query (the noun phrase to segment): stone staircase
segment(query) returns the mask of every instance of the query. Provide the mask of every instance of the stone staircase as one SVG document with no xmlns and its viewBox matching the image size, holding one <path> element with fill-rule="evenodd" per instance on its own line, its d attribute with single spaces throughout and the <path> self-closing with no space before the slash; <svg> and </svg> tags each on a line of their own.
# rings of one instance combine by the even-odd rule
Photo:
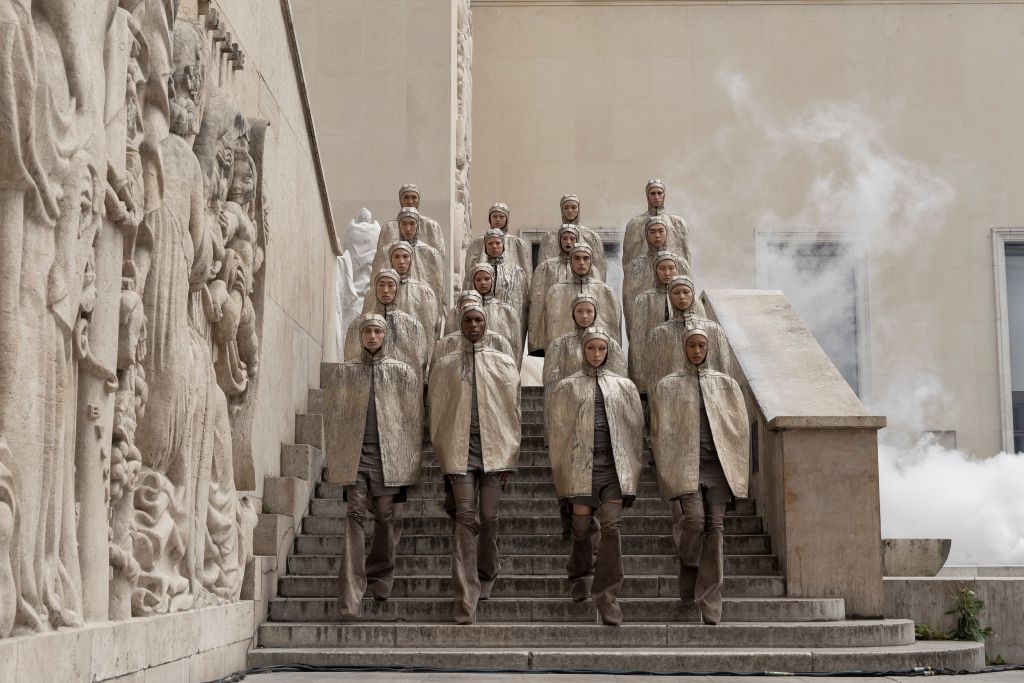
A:
<svg viewBox="0 0 1024 683">
<path fill-rule="evenodd" d="M 442 489 L 439 467 L 431 461 L 407 502 L 393 595 L 384 603 L 366 598 L 362 620 L 342 623 L 334 608 L 345 511 L 341 487 L 318 482 L 275 598 L 270 601 L 269 620 L 258 628 L 258 647 L 249 653 L 250 666 L 285 664 L 370 667 L 432 667 L 468 670 L 478 669 L 688 672 L 743 672 L 906 671 L 916 667 L 971 669 L 984 665 L 982 645 L 973 643 L 915 642 L 912 620 L 846 620 L 843 599 L 786 597 L 786 585 L 753 501 L 742 501 L 729 510 L 726 520 L 726 577 L 723 624 L 704 627 L 681 609 L 676 590 L 677 567 L 668 506 L 658 498 L 654 471 L 644 471 L 636 504 L 624 512 L 622 540 L 626 577 L 620 601 L 626 623 L 619 628 L 601 626 L 591 602 L 571 602 L 564 571 L 570 541 L 563 539 L 547 455 L 541 436 L 543 419 L 540 387 L 522 389 L 523 442 L 519 469 L 504 491 L 500 516 L 502 568 L 490 601 L 479 602 L 477 625 L 461 626 L 451 623 L 450 521 L 441 508 Z M 309 414 L 322 413 L 322 390 L 310 391 Z"/>
</svg>

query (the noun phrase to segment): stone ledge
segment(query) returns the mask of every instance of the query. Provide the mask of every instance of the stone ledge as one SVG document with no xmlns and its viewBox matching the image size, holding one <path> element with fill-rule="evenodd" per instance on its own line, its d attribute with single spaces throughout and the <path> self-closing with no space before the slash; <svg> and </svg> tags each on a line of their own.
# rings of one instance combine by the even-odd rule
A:
<svg viewBox="0 0 1024 683">
<path fill-rule="evenodd" d="M 78 628 L 0 639 L 0 683 L 35 683 L 39 681 L 94 682 L 111 680 L 150 681 L 205 681 L 245 668 L 246 653 L 256 629 L 256 604 L 247 600 L 234 603 L 172 614 L 132 619 L 128 621 L 91 624 Z"/>
<path fill-rule="evenodd" d="M 777 416 L 766 423 L 769 430 L 796 429 L 869 429 L 876 430 L 884 428 L 888 419 L 884 416 L 861 416 L 851 415 L 849 416 Z"/>
</svg>

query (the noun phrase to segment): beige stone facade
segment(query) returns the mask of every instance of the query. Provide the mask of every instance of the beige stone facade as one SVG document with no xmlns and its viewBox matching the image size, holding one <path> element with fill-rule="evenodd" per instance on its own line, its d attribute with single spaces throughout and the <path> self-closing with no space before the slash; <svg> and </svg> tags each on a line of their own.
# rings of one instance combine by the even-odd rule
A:
<svg viewBox="0 0 1024 683">
<path fill-rule="evenodd" d="M 643 185 L 652 176 L 668 183 L 668 208 L 690 222 L 698 288 L 772 285 L 758 251 L 777 232 L 823 232 L 865 247 L 858 288 L 861 396 L 876 414 L 905 414 L 911 432 L 955 430 L 958 445 L 980 456 L 995 453 L 1003 447 L 991 228 L 1024 224 L 1024 196 L 1016 189 L 1021 183 L 1022 47 L 1014 35 L 1024 19 L 1024 4 L 1013 2 L 739 2 L 540 0 L 474 0 L 474 160 L 471 176 L 476 231 L 485 223 L 484 209 L 497 199 L 510 205 L 517 230 L 556 228 L 559 196 L 568 191 L 580 194 L 584 224 L 617 229 L 644 207 Z M 810 198 L 816 182 L 831 178 L 837 206 L 846 198 L 885 202 L 876 216 L 873 206 L 818 208 Z M 812 125 L 837 125 L 835 141 Z M 912 199 L 885 198 L 887 186 Z"/>
</svg>

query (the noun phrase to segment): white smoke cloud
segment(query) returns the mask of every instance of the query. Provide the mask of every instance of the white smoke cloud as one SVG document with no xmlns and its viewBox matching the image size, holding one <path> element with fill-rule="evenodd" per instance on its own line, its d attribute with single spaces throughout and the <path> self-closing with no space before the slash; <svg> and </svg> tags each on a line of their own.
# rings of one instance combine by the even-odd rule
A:
<svg viewBox="0 0 1024 683">
<path fill-rule="evenodd" d="M 758 83 L 743 75 L 723 69 L 718 80 L 735 107 L 735 118 L 702 147 L 689 151 L 669 179 L 676 203 L 694 227 L 697 271 L 704 286 L 736 286 L 735 245 L 725 243 L 712 226 L 736 222 L 757 226 L 757 230 L 841 234 L 843 248 L 827 269 L 812 266 L 799 245 L 759 255 L 759 280 L 783 289 L 826 350 L 834 354 L 857 353 L 851 342 L 854 306 L 834 303 L 855 301 L 851 273 L 868 273 L 863 264 L 899 264 L 908 283 L 927 276 L 927 259 L 914 258 L 907 248 L 920 246 L 943 225 L 955 195 L 952 185 L 931 167 L 903 157 L 887 142 L 885 129 L 861 102 L 819 102 L 795 112 L 772 110 L 759 95 Z M 880 432 L 880 488 L 883 537 L 953 538 L 949 564 L 1024 564 L 1024 500 L 1018 489 L 1024 478 L 1024 456 L 1005 454 L 977 460 L 962 451 L 943 448 L 924 434 L 954 401 L 969 398 L 951 396 L 933 370 L 939 347 L 901 345 L 902 319 L 915 302 L 905 300 L 902 292 L 871 292 L 871 327 L 874 346 L 887 352 L 873 356 L 870 391 L 862 393 L 872 413 L 887 415 L 889 426 Z M 710 179 L 718 174 L 701 173 L 708 165 L 727 166 L 735 181 L 724 187 Z M 795 182 L 806 189 L 797 203 L 784 204 Z M 836 363 L 844 373 L 857 364 L 855 357 Z M 744 206 L 745 215 L 735 215 L 735 206 Z"/>
</svg>

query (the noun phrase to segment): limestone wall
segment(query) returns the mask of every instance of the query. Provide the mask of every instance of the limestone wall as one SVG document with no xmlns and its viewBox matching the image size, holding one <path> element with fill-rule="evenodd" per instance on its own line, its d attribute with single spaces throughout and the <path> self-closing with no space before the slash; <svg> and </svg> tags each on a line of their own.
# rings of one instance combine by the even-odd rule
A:
<svg viewBox="0 0 1024 683">
<path fill-rule="evenodd" d="M 310 95 L 334 211 L 340 226 L 357 217 L 361 208 L 368 208 L 381 225 L 395 217 L 399 208 L 398 189 L 404 183 L 416 183 L 421 191 L 420 211 L 440 222 L 452 253 L 461 253 L 461 223 L 454 229 L 456 205 L 456 106 L 458 5 L 469 6 L 467 1 L 445 0 L 292 0 L 301 50 L 310 87 Z M 452 258 L 449 263 L 461 265 L 461 258 Z"/>
<path fill-rule="evenodd" d="M 830 107 L 842 136 L 884 141 L 885 148 L 864 146 L 862 178 L 871 178 L 871 160 L 899 157 L 948 182 L 950 202 L 922 224 L 896 214 L 879 224 L 865 272 L 870 334 L 866 342 L 870 389 L 862 397 L 869 401 L 886 399 L 885 414 L 899 397 L 882 395 L 889 379 L 912 367 L 928 397 L 919 429 L 956 430 L 958 445 L 983 456 L 1001 449 L 991 227 L 1024 225 L 1022 143 L 1021 44 L 1013 35 L 1024 19 L 1024 4 L 1013 2 L 728 2 L 675 0 L 608 2 L 581 0 L 474 0 L 474 161 L 471 174 L 478 230 L 492 200 L 510 204 L 514 229 L 553 228 L 562 192 L 578 192 L 586 225 L 617 227 L 644 208 L 643 183 L 651 176 L 668 181 L 667 205 L 690 222 L 699 287 L 757 287 L 755 231 L 819 230 L 859 233 L 865 224 L 843 222 L 844 210 L 813 226 L 801 210 L 822 167 L 843 170 L 837 155 L 818 165 L 805 147 L 787 145 L 812 114 Z M 949 327 L 942 310 L 969 311 L 970 326 Z M 883 197 L 890 184 L 881 178 L 874 196 Z M 942 388 L 925 383 L 932 372 Z M 826 156 L 838 147 L 825 143 Z"/>
<path fill-rule="evenodd" d="M 280 473 L 280 446 L 294 440 L 295 412 L 301 412 L 334 329 L 323 313 L 332 306 L 325 285 L 338 247 L 290 36 L 288 3 L 275 0 L 254 2 L 17 0 L 0 8 L 0 41 L 8 48 L 0 76 L 0 253 L 4 275 L 0 291 L 0 631 L 4 680 L 100 680 L 160 665 L 188 677 L 213 677 L 241 666 L 270 560 L 253 565 L 253 532 L 266 478 Z M 50 647 L 69 652 L 63 664 L 38 656 Z"/>
</svg>

